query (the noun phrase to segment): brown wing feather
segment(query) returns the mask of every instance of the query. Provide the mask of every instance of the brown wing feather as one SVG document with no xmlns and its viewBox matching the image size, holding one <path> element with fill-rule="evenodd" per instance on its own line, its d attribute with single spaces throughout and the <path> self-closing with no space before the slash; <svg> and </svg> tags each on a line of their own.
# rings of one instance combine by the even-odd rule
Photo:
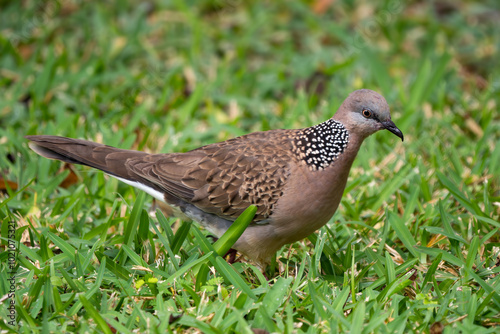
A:
<svg viewBox="0 0 500 334">
<path fill-rule="evenodd" d="M 280 197 L 288 174 L 288 166 L 291 159 L 291 137 L 296 130 L 274 130 L 266 132 L 254 133 L 227 141 L 206 146 L 186 153 L 160 154 L 153 155 L 142 152 L 123 150 L 83 140 L 52 136 L 28 136 L 27 138 L 33 141 L 31 147 L 38 153 L 49 158 L 86 165 L 100 169 L 110 174 L 134 181 L 140 182 L 193 204 L 202 210 L 230 220 L 235 219 L 252 203 L 258 207 L 255 221 L 265 220 L 271 213 L 275 204 Z"/>
<path fill-rule="evenodd" d="M 150 155 L 137 159 L 129 159 L 126 164 L 130 172 L 153 183 L 163 190 L 173 195 L 193 204 L 202 210 L 230 220 L 236 219 L 249 205 L 254 204 L 258 208 L 255 221 L 264 220 L 270 215 L 275 204 L 283 192 L 283 187 L 288 174 L 288 167 L 291 157 L 285 153 L 275 152 L 290 152 L 289 130 L 275 130 L 264 133 L 255 133 L 220 143 L 213 144 L 185 153 L 161 155 Z M 277 146 L 281 146 L 279 151 Z"/>
</svg>

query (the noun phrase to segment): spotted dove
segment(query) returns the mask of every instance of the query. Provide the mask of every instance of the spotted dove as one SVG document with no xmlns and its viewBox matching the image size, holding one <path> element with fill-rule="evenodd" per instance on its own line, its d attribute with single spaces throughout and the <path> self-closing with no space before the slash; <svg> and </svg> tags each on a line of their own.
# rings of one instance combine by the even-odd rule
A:
<svg viewBox="0 0 500 334">
<path fill-rule="evenodd" d="M 272 130 L 264 132 L 256 132 L 222 142 L 201 147 L 185 153 L 153 154 L 116 148 L 88 141 L 54 136 L 27 136 L 34 151 L 44 157 L 97 168 L 126 183 L 145 191 L 157 199 L 166 203 L 184 217 L 197 221 L 211 233 L 220 237 L 238 216 L 250 205 L 257 205 L 257 212 L 255 218 L 233 247 L 255 261 L 261 268 L 265 268 L 277 251 L 284 245 L 302 239 L 326 224 L 335 212 L 341 199 L 351 166 L 364 139 L 379 130 L 386 129 L 403 139 L 403 134 L 392 121 L 387 101 L 375 91 L 361 89 L 350 94 L 331 119 L 317 125 L 302 129 Z"/>
</svg>

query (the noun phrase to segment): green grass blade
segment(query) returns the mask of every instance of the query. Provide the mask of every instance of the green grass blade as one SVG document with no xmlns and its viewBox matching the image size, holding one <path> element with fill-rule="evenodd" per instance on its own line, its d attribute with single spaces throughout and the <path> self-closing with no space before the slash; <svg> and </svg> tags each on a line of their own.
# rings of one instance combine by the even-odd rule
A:
<svg viewBox="0 0 500 334">
<path fill-rule="evenodd" d="M 398 236 L 401 241 L 405 246 L 408 251 L 415 257 L 419 257 L 414 247 L 418 244 L 417 243 L 407 227 L 401 219 L 393 213 L 389 211 L 387 211 L 388 220 L 391 226 Z"/>
<path fill-rule="evenodd" d="M 476 203 L 470 200 L 466 194 L 458 189 L 458 188 L 450 179 L 446 177 L 443 173 L 437 172 L 436 174 L 441 184 L 450 191 L 450 192 L 456 199 L 460 204 L 470 212 L 482 217 L 485 217 L 485 215 Z"/>
<path fill-rule="evenodd" d="M 443 257 L 443 260 L 457 266 L 463 266 L 464 262 L 452 255 L 452 254 L 441 249 L 424 247 L 422 246 L 416 246 L 417 250 L 418 250 L 432 256 L 437 257 L 440 253 Z"/>
<path fill-rule="evenodd" d="M 79 299 L 82 304 L 87 312 L 88 312 L 90 317 L 96 322 L 98 328 L 104 333 L 108 334 L 112 334 L 112 332 L 110 328 L 106 322 L 102 317 L 98 310 L 95 309 L 92 304 L 84 295 L 79 295 Z"/>
<path fill-rule="evenodd" d="M 426 287 L 427 283 L 432 281 L 432 277 L 434 277 L 436 271 L 439 265 L 442 260 L 443 254 L 441 253 L 439 253 L 436 257 L 427 271 L 423 282 L 421 286 L 422 288 L 422 290 L 426 290 Z"/>
<path fill-rule="evenodd" d="M 187 237 L 192 224 L 190 223 L 192 222 L 182 222 L 181 226 L 180 226 L 175 234 L 173 242 L 171 247 L 174 254 L 178 254 L 180 250 L 182 245 L 186 239 Z"/>
<path fill-rule="evenodd" d="M 123 246 L 122 244 L 122 248 L 127 255 L 132 261 L 135 265 L 146 267 L 148 266 L 146 262 L 136 253 L 128 246 L 124 244 Z"/>
<path fill-rule="evenodd" d="M 72 262 L 75 262 L 75 257 L 77 253 L 76 249 L 71 245 L 67 242 L 58 236 L 52 233 L 53 232 L 49 232 L 48 231 L 47 236 Z"/>
<path fill-rule="evenodd" d="M 170 246 L 172 241 L 174 240 L 173 233 L 172 234 L 171 239 L 169 236 L 168 238 L 163 235 L 158 229 L 156 225 L 151 221 L 150 220 L 150 225 L 154 230 L 159 239 L 163 246 L 166 250 L 172 264 L 177 271 L 179 268 L 179 262 L 177 258 L 176 259 L 175 254 L 174 252 Z M 162 222 L 159 223 L 162 227 L 164 231 L 166 231 L 164 226 Z M 171 233 L 171 231 L 170 226 L 167 225 L 170 230 Z"/>
<path fill-rule="evenodd" d="M 124 234 L 124 244 L 130 246 L 131 246 L 137 232 L 137 228 L 139 224 L 142 211 L 144 206 L 145 196 L 146 196 L 144 192 L 140 191 L 138 194 L 131 213 L 130 217 L 128 221 L 125 225 Z"/>
<path fill-rule="evenodd" d="M 467 256 L 466 261 L 466 268 L 471 269 L 473 265 L 480 246 L 480 240 L 478 236 L 476 236 L 478 235 L 474 236 L 469 247 Z"/>
<path fill-rule="evenodd" d="M 233 267 L 228 264 L 225 260 L 220 257 L 215 258 L 216 263 L 214 264 L 217 270 L 219 271 L 237 288 L 248 295 L 251 299 L 257 300 L 256 296 L 250 288 L 249 286 L 234 269 Z"/>
<path fill-rule="evenodd" d="M 351 319 L 350 333 L 361 333 L 362 331 L 363 326 L 365 317 L 366 308 L 366 304 L 363 302 L 357 302 L 354 311 L 350 314 L 352 314 Z"/>
<path fill-rule="evenodd" d="M 207 254 L 206 254 L 200 258 L 189 263 L 184 265 L 166 280 L 167 284 L 171 283 L 176 279 L 182 276 L 183 275 L 193 267 L 197 265 L 206 261 L 213 253 L 211 252 Z"/>
<path fill-rule="evenodd" d="M 272 317 L 272 316 L 278 309 L 278 308 L 285 299 L 288 292 L 288 288 L 293 280 L 290 278 L 285 279 L 280 277 L 276 282 L 265 295 L 262 301 L 261 311 L 256 315 L 255 322 L 255 326 L 259 327 L 263 325 L 263 314 L 265 313 L 268 317 Z"/>
<path fill-rule="evenodd" d="M 224 256 L 234 244 L 243 233 L 248 226 L 252 221 L 257 211 L 257 207 L 255 205 L 251 205 L 244 211 L 221 237 L 215 242 L 213 246 L 218 255 Z"/>
</svg>

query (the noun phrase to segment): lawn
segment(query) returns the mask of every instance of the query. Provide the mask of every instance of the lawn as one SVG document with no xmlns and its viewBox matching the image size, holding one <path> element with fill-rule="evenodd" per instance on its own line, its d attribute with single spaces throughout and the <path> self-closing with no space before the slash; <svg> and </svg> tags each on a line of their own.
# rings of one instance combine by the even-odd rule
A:
<svg viewBox="0 0 500 334">
<path fill-rule="evenodd" d="M 497 0 L 373 1 L 364 0 L 266 1 L 99 1 L 47 0 L 0 2 L 0 261 L 0 328 L 2 333 L 64 333 L 68 332 L 131 333 L 251 333 L 256 330 L 279 333 L 494 333 L 500 328 L 500 26 L 500 4 Z M 391 106 L 392 118 L 405 135 L 404 143 L 385 130 L 366 139 L 354 163 L 340 208 L 327 225 L 304 240 L 283 247 L 265 275 L 243 257 L 231 265 L 215 252 L 207 233 L 194 223 L 167 217 L 151 197 L 96 170 L 42 158 L 29 149 L 24 135 L 47 134 L 87 139 L 122 148 L 162 153 L 181 152 L 255 131 L 308 127 L 330 118 L 347 95 L 358 88 L 370 88 L 383 94 Z"/>
</svg>

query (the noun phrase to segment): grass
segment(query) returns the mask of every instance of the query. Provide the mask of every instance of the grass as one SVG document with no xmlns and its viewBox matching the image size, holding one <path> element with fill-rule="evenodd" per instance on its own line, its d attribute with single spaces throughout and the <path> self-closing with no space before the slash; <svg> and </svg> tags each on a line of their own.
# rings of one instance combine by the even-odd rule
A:
<svg viewBox="0 0 500 334">
<path fill-rule="evenodd" d="M 500 70 L 497 59 L 500 46 L 499 7 L 497 1 L 336 1 L 326 10 L 321 6 L 329 1 L 264 2 L 216 1 L 83 2 L 64 0 L 49 0 L 42 3 L 30 1 L 0 3 L 0 165 L 2 193 L 0 197 L 1 244 L 0 285 L 0 325 L 2 333 L 80 332 L 161 333 L 165 332 L 250 333 L 255 329 L 288 333 L 345 332 L 358 333 L 493 333 L 500 323 L 500 115 Z M 386 131 L 367 138 L 353 167 L 342 204 L 329 224 L 303 241 L 282 248 L 267 280 L 253 264 L 242 261 L 229 266 L 217 253 L 197 225 L 166 217 L 154 208 L 149 197 L 88 168 L 68 169 L 57 162 L 41 158 L 28 149 L 24 134 L 48 134 L 90 139 L 123 148 L 160 152 L 184 151 L 253 131 L 310 126 L 329 118 L 349 92 L 362 87 L 380 91 L 391 104 L 393 119 L 406 135 L 404 144 Z M 9 297 L 8 228 L 14 223 L 16 231 L 15 297 Z M 16 323 L 10 324 L 8 305 L 13 299 L 16 309 Z"/>
</svg>

